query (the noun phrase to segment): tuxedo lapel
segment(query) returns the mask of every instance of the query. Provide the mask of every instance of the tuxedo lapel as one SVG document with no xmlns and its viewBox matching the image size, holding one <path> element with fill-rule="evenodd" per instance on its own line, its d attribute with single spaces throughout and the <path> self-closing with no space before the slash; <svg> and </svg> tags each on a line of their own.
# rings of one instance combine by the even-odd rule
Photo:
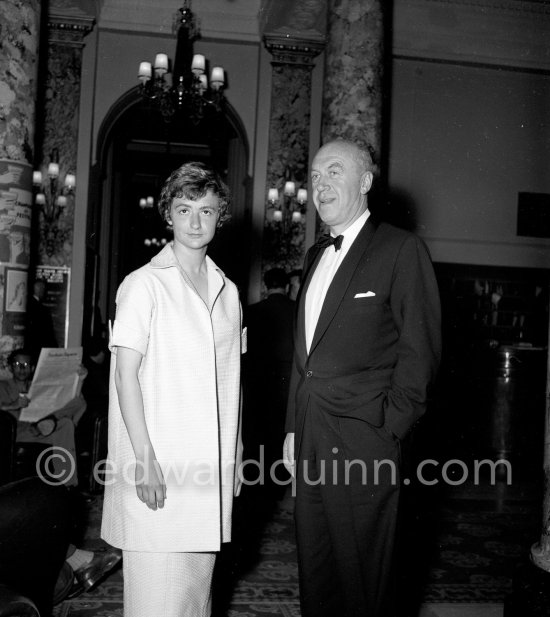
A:
<svg viewBox="0 0 550 617">
<path fill-rule="evenodd" d="M 305 306 L 306 294 L 313 274 L 321 257 L 323 250 L 316 248 L 311 248 L 307 255 L 304 267 L 304 276 L 296 300 L 298 309 L 297 313 L 295 335 L 295 346 L 301 358 L 305 359 L 307 356 L 307 351 L 305 327 Z"/>
<path fill-rule="evenodd" d="M 372 214 L 359 233 L 337 271 L 328 289 L 318 321 L 313 338 L 309 354 L 311 354 L 319 342 L 332 320 L 344 296 L 354 274 L 376 230 L 377 225 L 372 219 Z"/>
</svg>

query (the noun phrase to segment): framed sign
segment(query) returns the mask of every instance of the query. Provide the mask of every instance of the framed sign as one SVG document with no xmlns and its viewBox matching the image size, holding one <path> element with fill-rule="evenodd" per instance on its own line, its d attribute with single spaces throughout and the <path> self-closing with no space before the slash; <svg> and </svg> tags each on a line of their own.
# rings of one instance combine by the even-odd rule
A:
<svg viewBox="0 0 550 617">
<path fill-rule="evenodd" d="M 60 267 L 43 265 L 36 268 L 36 280 L 43 279 L 46 283 L 46 287 L 45 296 L 42 302 L 49 310 L 52 318 L 56 339 L 60 347 L 67 347 L 68 341 L 69 311 L 70 267 Z"/>
</svg>

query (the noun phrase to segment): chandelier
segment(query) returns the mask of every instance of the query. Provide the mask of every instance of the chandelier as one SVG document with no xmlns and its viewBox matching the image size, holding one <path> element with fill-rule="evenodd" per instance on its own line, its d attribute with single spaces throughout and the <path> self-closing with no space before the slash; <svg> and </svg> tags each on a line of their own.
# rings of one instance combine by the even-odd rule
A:
<svg viewBox="0 0 550 617">
<path fill-rule="evenodd" d="M 223 90 L 225 81 L 223 68 L 218 66 L 212 67 L 209 81 L 207 77 L 207 62 L 205 56 L 193 53 L 193 42 L 200 37 L 200 31 L 194 14 L 191 9 L 191 0 L 184 0 L 184 5 L 180 8 L 174 24 L 174 30 L 177 35 L 176 53 L 172 72 L 168 56 L 164 53 L 157 53 L 153 65 L 149 62 L 141 62 L 139 66 L 138 78 L 140 82 L 140 93 L 145 101 L 160 111 L 165 121 L 170 123 L 177 111 L 184 111 L 194 124 L 198 124 L 209 110 L 220 113 L 224 100 Z"/>
</svg>

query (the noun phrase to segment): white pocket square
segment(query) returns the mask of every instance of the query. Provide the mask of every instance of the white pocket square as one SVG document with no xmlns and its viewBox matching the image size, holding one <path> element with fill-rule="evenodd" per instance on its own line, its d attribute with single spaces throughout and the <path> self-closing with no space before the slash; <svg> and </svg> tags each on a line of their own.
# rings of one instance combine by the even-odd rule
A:
<svg viewBox="0 0 550 617">
<path fill-rule="evenodd" d="M 361 293 L 359 293 L 355 294 L 354 298 L 360 298 L 373 297 L 376 295 L 375 292 L 369 291 Z"/>
</svg>

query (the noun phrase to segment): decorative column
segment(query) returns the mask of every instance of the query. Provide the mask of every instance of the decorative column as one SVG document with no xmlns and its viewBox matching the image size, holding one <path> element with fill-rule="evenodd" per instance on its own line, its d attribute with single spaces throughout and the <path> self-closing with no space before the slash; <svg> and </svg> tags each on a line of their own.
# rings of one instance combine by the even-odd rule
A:
<svg viewBox="0 0 550 617">
<path fill-rule="evenodd" d="M 312 74 L 315 58 L 324 48 L 324 33 L 326 26 L 326 0 L 278 0 L 278 2 L 264 3 L 261 14 L 264 45 L 272 56 L 272 82 L 267 171 L 266 175 L 264 232 L 262 246 L 262 273 L 273 267 L 280 267 L 288 271 L 301 267 L 305 250 L 305 209 L 314 207 L 310 198 L 305 205 L 298 202 L 298 190 L 307 191 L 308 183 Z M 283 195 L 286 182 L 293 182 L 295 189 L 294 199 Z M 268 201 L 268 191 L 277 189 L 279 199 Z M 288 207 L 292 201 L 294 209 L 294 218 Z"/>
<path fill-rule="evenodd" d="M 353 141 L 368 148 L 376 166 L 380 165 L 382 145 L 382 116 L 384 57 L 384 25 L 382 0 L 328 0 L 327 31 L 322 127 L 322 143 L 338 137 Z"/>
<path fill-rule="evenodd" d="M 82 53 L 85 37 L 93 28 L 95 18 L 71 9 L 66 12 L 60 7 L 52 9 L 48 16 L 46 73 L 44 81 L 45 95 L 39 118 L 42 134 L 38 136 L 37 146 L 40 150 L 37 168 L 44 178 L 45 188 L 49 188 L 48 167 L 51 162 L 57 163 L 59 184 L 65 193 L 62 207 L 55 206 L 55 195 L 47 195 L 47 217 L 42 207 L 37 213 L 36 219 L 38 229 L 35 249 L 37 253 L 32 278 L 44 280 L 46 284 L 46 293 L 43 302 L 49 309 L 52 315 L 57 343 L 62 347 L 66 346 L 68 331 L 68 306 L 73 248 L 73 234 L 75 205 L 74 184 L 78 184 L 77 155 L 81 78 Z"/>
<path fill-rule="evenodd" d="M 7 0 L 0 3 L 0 31 L 2 39 L 2 52 L 0 56 L 0 359 L 0 373 L 5 373 L 5 357 L 13 349 L 22 345 L 24 332 L 26 308 L 30 245 L 32 190 L 32 167 L 34 146 L 35 106 L 37 91 L 38 56 L 41 4 L 39 0 Z"/>
<path fill-rule="evenodd" d="M 267 201 L 268 189 L 277 189 L 280 202 L 286 199 L 283 195 L 286 183 L 292 181 L 297 192 L 298 188 L 307 189 L 308 183 L 310 113 L 311 101 L 311 71 L 313 67 L 313 59 L 321 50 L 321 46 L 292 38 L 265 35 L 264 40 L 266 47 L 272 55 L 272 86 L 266 195 L 266 214 L 264 227 L 262 272 L 276 266 L 290 271 L 301 266 L 305 249 L 305 216 L 298 221 L 292 220 L 291 213 L 283 206 L 279 212 L 282 218 L 278 219 L 274 214 L 275 210 Z"/>
<path fill-rule="evenodd" d="M 47 76 L 45 86 L 45 101 L 42 120 L 44 134 L 40 145 L 42 154 L 41 169 L 43 176 L 47 176 L 47 167 L 54 152 L 58 155 L 59 171 L 60 178 L 64 178 L 67 173 L 77 175 L 76 171 L 82 54 L 85 36 L 92 30 L 94 22 L 92 17 L 57 14 L 51 13 L 48 20 Z M 40 219 L 39 264 L 60 267 L 70 267 L 72 258 L 74 209 L 74 197 L 69 195 L 59 218 L 52 224 L 47 223 L 42 215 Z"/>
</svg>

